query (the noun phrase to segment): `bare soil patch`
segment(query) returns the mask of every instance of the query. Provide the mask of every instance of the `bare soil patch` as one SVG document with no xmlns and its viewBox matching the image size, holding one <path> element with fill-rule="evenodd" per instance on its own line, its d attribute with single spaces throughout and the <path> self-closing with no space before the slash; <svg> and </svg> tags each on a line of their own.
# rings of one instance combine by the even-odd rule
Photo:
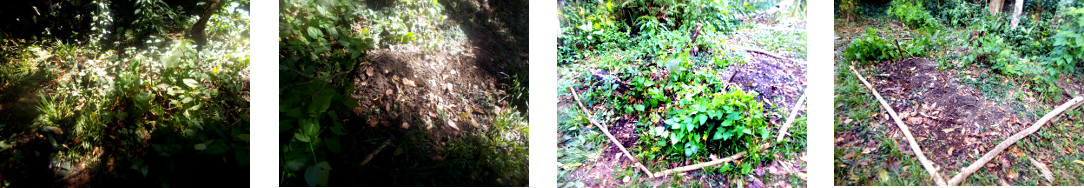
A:
<svg viewBox="0 0 1084 188">
<path fill-rule="evenodd" d="M 959 83 L 957 79 L 938 70 L 936 62 L 921 58 L 913 58 L 886 64 L 881 69 L 882 74 L 871 76 L 875 86 L 899 113 L 902 119 L 911 126 L 912 131 L 926 155 L 940 166 L 944 175 L 950 175 L 977 158 L 972 156 L 980 156 L 1002 140 L 1024 128 L 1023 122 L 1032 122 L 1016 117 L 1012 105 L 1002 104 L 989 100 L 979 91 L 966 84 Z M 905 141 L 900 140 L 901 151 L 907 151 Z M 902 134 L 893 134 L 897 138 L 902 138 Z"/>
</svg>

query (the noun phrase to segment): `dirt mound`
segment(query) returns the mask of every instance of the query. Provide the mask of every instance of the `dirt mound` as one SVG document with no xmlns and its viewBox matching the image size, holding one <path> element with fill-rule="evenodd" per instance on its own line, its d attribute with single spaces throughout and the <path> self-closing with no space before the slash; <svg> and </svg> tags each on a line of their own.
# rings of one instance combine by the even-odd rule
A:
<svg viewBox="0 0 1084 188">
<path fill-rule="evenodd" d="M 485 118 L 475 118 L 474 115 L 482 115 L 493 112 L 494 93 L 500 92 L 496 87 L 498 79 L 484 70 L 468 63 L 475 50 L 467 51 L 465 55 L 455 58 L 448 52 L 426 53 L 412 46 L 400 45 L 385 49 L 372 50 L 355 78 L 356 91 L 353 96 L 361 100 L 361 107 L 354 109 L 355 113 L 363 115 L 368 111 L 379 111 L 374 118 L 370 118 L 369 126 L 383 126 L 398 127 L 405 123 L 415 126 L 423 126 L 437 131 L 433 133 L 442 133 L 453 134 L 457 131 L 463 131 L 478 128 L 485 129 L 488 122 L 478 122 Z"/>
<path fill-rule="evenodd" d="M 1018 119 L 1013 113 L 1011 105 L 999 104 L 985 98 L 982 93 L 966 84 L 958 83 L 956 79 L 939 71 L 936 62 L 920 58 L 914 58 L 886 64 L 882 69 L 883 74 L 873 76 L 876 87 L 899 113 L 900 117 L 909 124 L 916 139 L 922 147 L 927 156 L 941 166 L 943 174 L 952 174 L 959 168 L 974 160 L 974 156 L 981 155 L 996 144 L 1024 127 L 1020 122 L 1031 122 Z M 901 142 L 901 150 L 908 154 L 909 149 Z"/>
<path fill-rule="evenodd" d="M 745 57 L 746 61 L 744 65 L 736 66 L 730 66 L 719 75 L 724 79 L 736 84 L 747 92 L 755 91 L 760 94 L 755 99 L 766 103 L 764 106 L 769 107 L 771 103 L 778 107 L 788 107 L 793 105 L 801 95 L 806 85 L 806 64 L 803 62 L 798 62 L 772 55 L 768 55 L 757 52 L 748 52 Z"/>
</svg>

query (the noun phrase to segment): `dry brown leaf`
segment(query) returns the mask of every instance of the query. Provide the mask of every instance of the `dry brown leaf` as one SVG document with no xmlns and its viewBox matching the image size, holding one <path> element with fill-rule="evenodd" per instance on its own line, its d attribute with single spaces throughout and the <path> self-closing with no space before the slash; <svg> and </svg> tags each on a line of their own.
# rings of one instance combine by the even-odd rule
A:
<svg viewBox="0 0 1084 188">
<path fill-rule="evenodd" d="M 461 129 L 459 128 L 458 128 L 455 122 L 451 120 L 448 120 L 447 123 L 448 125 L 458 131 Z"/>
<path fill-rule="evenodd" d="M 369 66 L 371 67 L 367 67 L 365 71 L 367 76 L 371 77 L 372 75 L 373 77 L 373 67 Z"/>
<path fill-rule="evenodd" d="M 400 126 L 404 129 L 409 129 L 410 125 L 406 122 L 403 122 L 402 126 Z"/>
<path fill-rule="evenodd" d="M 1030 156 L 1028 156 L 1030 162 L 1038 168 L 1039 168 L 1041 173 L 1044 178 L 1048 180 L 1048 182 L 1053 183 L 1053 181 L 1054 181 L 1052 172 L 1048 169 L 1047 165 L 1041 162 L 1036 160 Z"/>
<path fill-rule="evenodd" d="M 412 87 L 416 87 L 415 81 L 414 83 L 412 80 L 404 78 L 403 81 L 404 85 L 410 86 Z"/>
<path fill-rule="evenodd" d="M 386 95 L 392 95 L 393 93 L 392 89 L 387 89 L 386 91 Z"/>
<path fill-rule="evenodd" d="M 948 133 L 949 133 L 955 130 L 955 128 L 945 128 L 947 129 L 942 129 L 943 132 Z"/>
</svg>

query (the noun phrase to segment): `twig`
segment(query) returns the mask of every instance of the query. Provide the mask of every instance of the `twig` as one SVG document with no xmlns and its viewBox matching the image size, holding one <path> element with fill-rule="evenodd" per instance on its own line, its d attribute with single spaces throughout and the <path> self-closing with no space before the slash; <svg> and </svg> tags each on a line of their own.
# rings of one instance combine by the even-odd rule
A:
<svg viewBox="0 0 1084 188">
<path fill-rule="evenodd" d="M 366 159 L 362 162 L 359 164 L 363 166 L 365 165 L 371 161 L 374 157 L 376 155 L 383 149 L 387 146 L 391 144 L 392 140 L 394 140 L 394 137 L 392 137 L 388 139 L 379 147 L 372 153 L 368 155 Z"/>
<path fill-rule="evenodd" d="M 894 41 L 897 47 L 898 51 L 898 53 L 901 59 L 904 58 L 903 54 L 903 50 L 901 46 L 898 41 L 898 39 L 894 39 Z"/>
<path fill-rule="evenodd" d="M 949 185 L 956 185 L 960 183 L 970 175 L 984 166 L 984 165 L 1010 146 L 1021 139 L 1035 132 L 1045 124 L 1061 114 L 1063 112 L 1071 107 L 1075 106 L 1082 101 L 1084 101 L 1084 97 L 1079 97 L 1079 96 L 1061 105 L 1057 108 L 1045 115 L 1034 124 L 1026 129 L 1011 136 L 999 144 L 989 152 L 985 154 L 974 163 L 961 170 L 961 172 L 948 181 Z"/>
<path fill-rule="evenodd" d="M 596 122 L 591 116 L 591 112 L 580 102 L 574 88 L 570 88 L 570 90 L 574 100 L 576 100 L 577 105 L 581 108 L 588 117 L 587 119 L 593 124 L 600 128 L 603 132 L 610 140 L 613 144 L 617 146 L 624 154 L 627 158 L 634 162 L 636 166 L 642 170 L 648 175 L 652 177 L 655 177 L 653 173 L 639 162 L 635 157 L 628 152 L 614 136 L 610 134 L 608 130 L 605 126 L 600 123 Z"/>
<path fill-rule="evenodd" d="M 793 106 L 789 116 L 779 131 L 776 141 L 777 142 L 781 142 L 787 132 L 787 130 L 794 122 L 794 120 L 797 116 L 798 112 L 802 107 L 806 99 L 806 94 L 803 92 L 797 103 Z"/>
<path fill-rule="evenodd" d="M 713 166 L 721 164 L 725 162 L 729 162 L 740 158 L 747 154 L 747 151 L 743 151 L 725 158 L 713 160 L 708 162 L 685 166 L 675 168 L 662 171 L 658 173 L 653 177 L 660 177 L 679 172 L 684 172 L 696 170 L 701 169 L 705 167 Z M 772 143 L 766 143 L 761 145 L 761 149 L 765 149 L 774 146 Z"/>
<path fill-rule="evenodd" d="M 777 59 L 787 60 L 788 61 L 795 62 L 793 59 L 787 58 L 777 54 L 763 50 L 749 47 L 741 47 L 743 51 L 752 52 L 763 54 Z"/>
<path fill-rule="evenodd" d="M 852 65 L 850 68 L 858 78 L 858 79 L 864 83 L 867 88 L 871 90 L 871 91 L 882 106 L 891 116 L 910 143 L 911 148 L 925 168 L 930 176 L 934 179 L 938 186 L 945 186 L 946 184 L 944 179 L 939 174 L 930 161 L 926 158 L 917 142 L 916 142 L 911 133 L 908 126 L 900 119 L 893 109 L 881 96 L 873 87 L 873 86 L 862 77 L 861 74 L 856 71 Z"/>
<path fill-rule="evenodd" d="M 1042 175 L 1048 182 L 1053 183 L 1053 177 L 1052 173 L 1047 166 L 1043 163 L 1037 160 L 1036 160 L 1030 156 L 1028 156 L 1029 161 L 1035 166 L 1039 169 L 1042 174 Z"/>
</svg>

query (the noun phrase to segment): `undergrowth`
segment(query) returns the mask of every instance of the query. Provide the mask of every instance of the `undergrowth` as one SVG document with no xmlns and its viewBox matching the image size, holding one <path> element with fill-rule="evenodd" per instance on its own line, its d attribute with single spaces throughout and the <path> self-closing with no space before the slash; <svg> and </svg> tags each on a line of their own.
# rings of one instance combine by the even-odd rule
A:
<svg viewBox="0 0 1084 188">
<path fill-rule="evenodd" d="M 594 167 L 588 162 L 601 155 L 600 145 L 609 145 L 606 139 L 588 119 L 600 121 L 606 126 L 619 126 L 625 122 L 632 128 L 631 133 L 639 138 L 626 147 L 650 169 L 656 171 L 676 165 L 685 165 L 692 162 L 709 160 L 709 156 L 726 156 L 745 151 L 750 152 L 728 169 L 715 168 L 705 169 L 705 173 L 717 173 L 736 178 L 752 173 L 757 164 L 770 160 L 777 151 L 761 152 L 759 146 L 775 136 L 768 126 L 766 110 L 770 109 L 754 99 L 759 93 L 743 90 L 718 76 L 722 70 L 744 64 L 744 58 L 738 50 L 740 46 L 726 40 L 726 37 L 753 25 L 740 21 L 739 16 L 750 16 L 767 7 L 747 2 L 693 1 L 683 2 L 636 0 L 623 2 L 613 1 L 566 1 L 559 9 L 560 32 L 558 38 L 559 95 L 562 99 L 559 123 L 559 186 L 584 186 L 583 179 L 574 173 L 580 167 Z M 802 45 L 791 45 L 792 40 L 803 38 L 805 33 L 786 33 L 770 41 L 755 41 L 775 49 L 791 49 Z M 589 108 L 600 107 L 589 116 L 574 103 L 581 103 Z M 791 152 L 803 151 L 805 147 L 792 146 L 784 148 Z M 581 101 L 572 101 L 570 90 L 576 90 Z"/>
</svg>

